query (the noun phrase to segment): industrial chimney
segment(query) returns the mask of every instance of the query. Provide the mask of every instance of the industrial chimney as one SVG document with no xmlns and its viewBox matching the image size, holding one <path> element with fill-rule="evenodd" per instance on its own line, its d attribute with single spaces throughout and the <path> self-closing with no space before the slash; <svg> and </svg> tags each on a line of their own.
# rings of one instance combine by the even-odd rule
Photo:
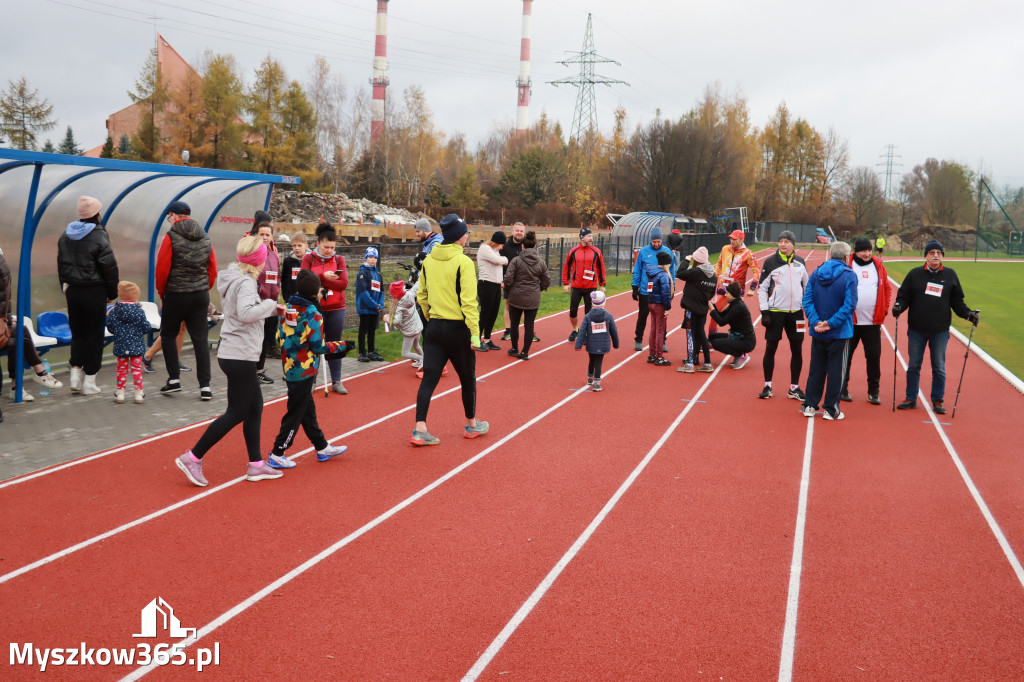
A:
<svg viewBox="0 0 1024 682">
<path fill-rule="evenodd" d="M 376 31 L 375 50 L 373 62 L 373 76 L 370 82 L 372 86 L 371 131 L 371 144 L 376 143 L 384 131 L 385 107 L 385 95 L 389 81 L 387 77 L 387 9 L 389 0 L 377 0 Z"/>
<path fill-rule="evenodd" d="M 521 41 L 520 71 L 517 83 L 517 103 L 516 130 L 517 134 L 524 133 L 528 125 L 528 111 L 531 92 L 530 65 L 530 54 L 532 11 L 533 0 L 523 0 L 522 36 Z"/>
</svg>

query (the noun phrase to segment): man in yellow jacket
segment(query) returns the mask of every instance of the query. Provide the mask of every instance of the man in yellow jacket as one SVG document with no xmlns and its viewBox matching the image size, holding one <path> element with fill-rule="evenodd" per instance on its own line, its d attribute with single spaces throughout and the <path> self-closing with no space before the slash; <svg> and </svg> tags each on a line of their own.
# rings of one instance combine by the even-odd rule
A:
<svg viewBox="0 0 1024 682">
<path fill-rule="evenodd" d="M 423 261 L 416 299 L 425 317 L 423 375 L 416 402 L 416 423 L 410 443 L 417 446 L 436 445 L 441 441 L 428 432 L 426 421 L 430 401 L 446 363 L 451 362 L 461 382 L 462 398 L 466 419 L 464 434 L 465 438 L 475 438 L 486 433 L 489 427 L 488 423 L 476 419 L 476 387 L 474 347 L 479 346 L 479 314 L 477 304 L 477 276 L 474 262 L 463 253 L 468 237 L 468 225 L 456 214 L 448 214 L 440 222 L 443 241 L 432 249 Z"/>
</svg>

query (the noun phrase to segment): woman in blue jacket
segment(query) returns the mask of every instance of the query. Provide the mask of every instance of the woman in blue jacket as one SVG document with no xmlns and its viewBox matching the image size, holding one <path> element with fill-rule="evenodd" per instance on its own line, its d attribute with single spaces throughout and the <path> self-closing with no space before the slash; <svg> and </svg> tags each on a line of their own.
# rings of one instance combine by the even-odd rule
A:
<svg viewBox="0 0 1024 682">
<path fill-rule="evenodd" d="M 360 320 L 358 336 L 358 362 L 376 361 L 382 361 L 384 358 L 375 352 L 375 335 L 379 319 L 384 312 L 384 296 L 381 274 L 377 268 L 378 250 L 372 246 L 366 249 L 365 261 L 358 271 L 356 281 L 356 299 L 357 311 Z"/>
</svg>

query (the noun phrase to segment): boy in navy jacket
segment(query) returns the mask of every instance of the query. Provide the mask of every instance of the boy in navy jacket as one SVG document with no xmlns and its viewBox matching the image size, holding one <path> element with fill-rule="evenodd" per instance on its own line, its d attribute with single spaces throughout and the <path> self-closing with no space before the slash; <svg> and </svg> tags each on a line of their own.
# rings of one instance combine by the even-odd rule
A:
<svg viewBox="0 0 1024 682">
<path fill-rule="evenodd" d="M 384 295 L 381 272 L 377 269 L 378 249 L 369 246 L 366 250 L 365 261 L 358 271 L 356 279 L 356 305 L 360 321 L 358 337 L 358 362 L 381 361 L 385 359 L 375 352 L 375 335 L 379 319 L 384 312 Z"/>
<path fill-rule="evenodd" d="M 592 308 L 584 318 L 575 341 L 575 349 L 579 351 L 586 346 L 589 357 L 587 383 L 592 386 L 593 391 L 601 391 L 601 373 L 604 354 L 609 353 L 613 346 L 616 350 L 619 346 L 617 328 L 613 316 L 604 309 L 606 294 L 598 289 L 590 293 Z"/>
</svg>

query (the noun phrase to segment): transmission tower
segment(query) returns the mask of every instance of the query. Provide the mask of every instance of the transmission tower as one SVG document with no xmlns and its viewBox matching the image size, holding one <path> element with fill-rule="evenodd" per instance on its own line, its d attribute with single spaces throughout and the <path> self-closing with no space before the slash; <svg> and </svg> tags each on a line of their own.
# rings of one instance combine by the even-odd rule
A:
<svg viewBox="0 0 1024 682">
<path fill-rule="evenodd" d="M 894 168 L 903 165 L 894 160 L 902 157 L 895 153 L 896 145 L 890 144 L 886 146 L 886 153 L 878 157 L 886 160 L 876 165 L 884 168 L 884 197 L 887 202 L 893 200 L 893 186 L 892 182 L 894 173 Z"/>
<path fill-rule="evenodd" d="M 596 99 L 593 86 L 598 84 L 609 86 L 616 84 L 630 85 L 624 81 L 611 79 L 595 74 L 594 65 L 601 63 L 609 63 L 621 66 L 619 62 L 598 55 L 595 49 L 592 26 L 592 18 L 589 13 L 582 50 L 569 59 L 559 62 L 563 65 L 580 64 L 579 75 L 548 82 L 553 85 L 569 85 L 579 88 L 571 131 L 571 138 L 575 138 L 578 144 L 585 148 L 588 156 L 592 150 L 592 144 L 598 132 Z"/>
</svg>

